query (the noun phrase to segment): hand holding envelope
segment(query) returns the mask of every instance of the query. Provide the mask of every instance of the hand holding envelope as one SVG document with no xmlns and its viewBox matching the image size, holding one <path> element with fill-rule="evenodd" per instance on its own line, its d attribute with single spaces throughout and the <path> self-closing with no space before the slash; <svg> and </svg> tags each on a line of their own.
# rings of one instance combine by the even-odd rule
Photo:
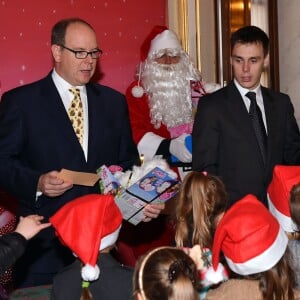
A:
<svg viewBox="0 0 300 300">
<path fill-rule="evenodd" d="M 81 172 L 73 171 L 65 169 L 60 169 L 62 170 L 58 173 L 58 177 L 64 180 L 69 181 L 76 185 L 92 186 L 96 185 L 95 184 L 100 178 L 98 174 L 94 173 Z"/>
</svg>

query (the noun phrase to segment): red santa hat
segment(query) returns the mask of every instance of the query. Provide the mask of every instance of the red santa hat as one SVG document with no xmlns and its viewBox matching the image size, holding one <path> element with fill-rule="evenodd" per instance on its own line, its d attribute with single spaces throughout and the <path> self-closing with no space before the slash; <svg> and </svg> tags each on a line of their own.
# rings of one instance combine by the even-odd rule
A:
<svg viewBox="0 0 300 300">
<path fill-rule="evenodd" d="M 148 56 L 153 53 L 162 49 L 182 49 L 180 42 L 176 34 L 171 30 L 170 30 L 165 26 L 156 25 L 151 31 L 143 42 L 140 51 L 141 62 L 145 61 Z M 140 66 L 138 82 L 138 85 L 133 86 L 131 90 L 132 95 L 136 98 L 141 98 L 144 93 L 144 89 L 139 85 L 141 73 L 141 64 Z"/>
<path fill-rule="evenodd" d="M 166 26 L 159 25 L 155 25 L 152 29 L 143 42 L 140 49 L 140 57 L 142 62 L 145 61 L 148 56 L 151 45 L 152 40 L 164 31 L 168 29 Z M 132 95 L 136 98 L 140 98 L 144 95 L 144 90 L 142 86 L 140 86 L 141 67 L 141 63 L 139 67 L 140 68 L 138 76 L 138 85 L 133 86 L 131 90 Z"/>
<path fill-rule="evenodd" d="M 84 281 L 92 281 L 98 279 L 100 272 L 99 268 L 96 263 L 99 253 L 99 251 L 113 245 L 117 240 L 122 221 L 122 216 L 120 211 L 115 203 L 114 198 L 110 195 L 89 194 L 78 198 L 66 204 L 51 217 L 50 221 L 55 229 L 57 235 L 63 244 L 70 248 L 75 255 L 80 259 L 85 266 L 81 269 L 81 275 Z"/>
<path fill-rule="evenodd" d="M 238 274 L 247 275 L 263 272 L 273 267 L 280 259 L 283 255 L 287 246 L 288 240 L 287 236 L 281 227 L 278 222 L 268 210 L 257 198 L 252 195 L 248 195 L 234 204 L 224 215 L 217 227 L 214 239 L 212 257 L 214 270 L 216 270 L 220 257 L 220 252 L 222 251 L 231 270 Z"/>
<path fill-rule="evenodd" d="M 176 34 L 171 30 L 164 30 L 164 31 L 156 36 L 151 42 L 151 43 L 148 55 L 163 49 L 182 49 L 182 47 Z"/>
<path fill-rule="evenodd" d="M 288 166 L 276 165 L 273 172 L 273 177 L 271 182 L 268 188 L 268 201 L 269 209 L 271 212 L 277 219 L 284 230 L 288 232 L 292 232 L 297 231 L 297 227 L 294 223 L 291 218 L 290 209 L 290 192 L 294 185 L 300 183 L 300 166 Z"/>
<path fill-rule="evenodd" d="M 141 47 L 140 50 L 140 55 L 141 61 L 143 61 L 147 58 L 150 48 L 152 40 L 159 34 L 168 29 L 166 26 L 163 26 L 157 25 L 153 27 L 151 31 L 148 35 L 143 42 Z"/>
</svg>

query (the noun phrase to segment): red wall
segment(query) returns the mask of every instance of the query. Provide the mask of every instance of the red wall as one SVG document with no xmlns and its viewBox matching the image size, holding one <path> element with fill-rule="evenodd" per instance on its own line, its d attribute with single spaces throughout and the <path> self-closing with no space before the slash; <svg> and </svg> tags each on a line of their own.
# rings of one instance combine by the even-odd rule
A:
<svg viewBox="0 0 300 300">
<path fill-rule="evenodd" d="M 135 70 L 139 60 L 139 49 L 142 42 L 154 25 L 165 25 L 166 19 L 166 0 L 55 0 L 50 1 L 36 0 L 1 0 L 0 5 L 0 96 L 7 90 L 39 79 L 47 74 L 51 70 L 52 66 L 50 47 L 50 34 L 52 26 L 60 19 L 68 17 L 81 17 L 90 23 L 96 30 L 100 48 L 105 52 L 100 60 L 99 67 L 104 75 L 100 82 L 105 85 L 110 86 L 124 93 L 128 85 L 134 78 Z"/>
</svg>

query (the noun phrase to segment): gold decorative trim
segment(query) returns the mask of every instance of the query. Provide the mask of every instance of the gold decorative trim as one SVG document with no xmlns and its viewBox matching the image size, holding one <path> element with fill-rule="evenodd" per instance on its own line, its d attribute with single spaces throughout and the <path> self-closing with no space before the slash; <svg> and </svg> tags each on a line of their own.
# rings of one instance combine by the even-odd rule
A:
<svg viewBox="0 0 300 300">
<path fill-rule="evenodd" d="M 186 52 L 189 52 L 188 32 L 188 5 L 187 0 L 178 0 L 178 32 L 181 39 L 182 44 L 183 48 Z"/>
<path fill-rule="evenodd" d="M 190 55 L 192 59 L 195 63 L 197 68 L 201 70 L 201 36 L 200 32 L 201 8 L 201 0 L 168 0 L 168 9 L 169 23 L 170 29 L 173 29 L 177 34 L 181 42 L 183 49 Z"/>
<path fill-rule="evenodd" d="M 200 12 L 200 0 L 195 0 L 195 17 L 196 35 L 196 46 L 197 64 L 197 68 L 200 70 L 202 70 L 201 65 L 201 42 L 200 37 L 201 39 L 200 31 L 201 33 Z"/>
</svg>

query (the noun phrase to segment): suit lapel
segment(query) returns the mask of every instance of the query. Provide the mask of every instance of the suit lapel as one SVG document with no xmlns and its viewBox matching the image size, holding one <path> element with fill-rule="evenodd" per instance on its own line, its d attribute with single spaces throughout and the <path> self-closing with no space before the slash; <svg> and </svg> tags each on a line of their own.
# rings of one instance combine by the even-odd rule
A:
<svg viewBox="0 0 300 300">
<path fill-rule="evenodd" d="M 249 116 L 248 112 L 241 95 L 240 94 L 238 90 L 232 82 L 228 87 L 228 95 L 227 95 L 229 107 L 228 108 L 232 117 L 232 119 L 236 121 L 236 125 L 242 130 L 244 135 L 245 135 L 252 138 L 249 139 L 256 143 L 256 139 Z"/>
<path fill-rule="evenodd" d="M 106 121 L 107 119 L 105 115 L 105 101 L 102 100 L 100 91 L 94 88 L 92 84 L 86 84 L 88 103 L 89 127 L 88 150 L 88 164 L 93 164 L 101 154 L 99 153 L 95 153 L 95 149 L 99 149 L 99 141 L 103 141 L 103 139 L 99 138 L 103 131 L 107 126 Z"/>
<path fill-rule="evenodd" d="M 267 88 L 262 87 L 262 93 L 264 105 L 265 114 L 267 127 L 268 139 L 268 161 L 270 161 L 270 155 L 271 153 L 270 148 L 271 150 L 274 146 L 273 145 L 274 135 L 276 135 L 277 129 L 276 131 L 276 127 L 275 127 L 277 123 L 276 119 L 277 119 L 276 113 L 275 104 L 274 100 L 269 93 Z"/>
</svg>

